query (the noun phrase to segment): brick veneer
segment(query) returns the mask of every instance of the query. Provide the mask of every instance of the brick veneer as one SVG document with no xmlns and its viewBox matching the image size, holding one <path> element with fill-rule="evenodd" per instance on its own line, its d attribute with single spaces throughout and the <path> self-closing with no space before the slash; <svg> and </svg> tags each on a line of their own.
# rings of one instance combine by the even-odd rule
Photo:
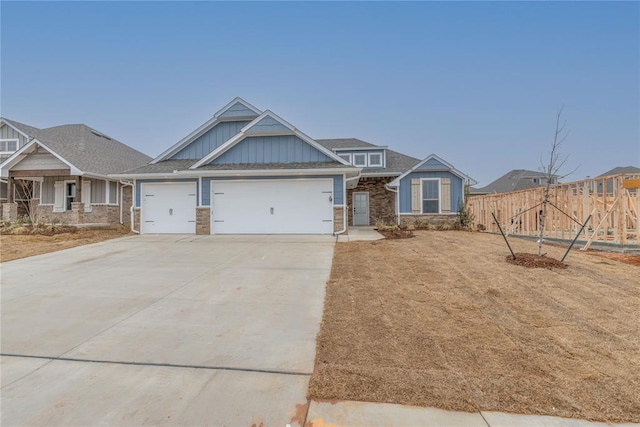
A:
<svg viewBox="0 0 640 427">
<path fill-rule="evenodd" d="M 369 192 L 369 224 L 373 226 L 380 221 L 388 223 L 396 223 L 395 206 L 395 193 L 386 189 L 385 185 L 393 180 L 395 177 L 361 177 L 356 188 L 352 190 L 347 190 L 347 199 L 348 225 L 353 226 L 353 192 Z"/>
<path fill-rule="evenodd" d="M 133 209 L 134 219 L 134 229 L 139 232 L 140 232 L 140 209 L 141 208 L 137 207 Z"/>
<path fill-rule="evenodd" d="M 2 206 L 2 219 L 6 221 L 12 221 L 17 219 L 17 204 L 13 203 L 3 203 Z"/>
<path fill-rule="evenodd" d="M 210 216 L 210 207 L 196 207 L 196 235 L 207 235 L 211 234 L 211 230 L 210 225 L 211 221 Z"/>
<path fill-rule="evenodd" d="M 121 186 L 122 196 L 122 206 L 123 210 L 122 223 L 125 226 L 129 228 L 131 227 L 131 217 L 132 195 L 132 186 Z"/>
<path fill-rule="evenodd" d="M 341 231 L 344 227 L 344 212 L 345 208 L 341 206 L 339 207 L 334 207 L 333 216 L 333 229 L 334 233 Z"/>
</svg>

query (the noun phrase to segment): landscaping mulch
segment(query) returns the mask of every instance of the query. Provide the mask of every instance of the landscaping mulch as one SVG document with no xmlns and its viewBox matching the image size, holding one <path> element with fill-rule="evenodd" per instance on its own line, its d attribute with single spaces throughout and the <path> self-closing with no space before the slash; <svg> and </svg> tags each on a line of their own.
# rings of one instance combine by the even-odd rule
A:
<svg viewBox="0 0 640 427">
<path fill-rule="evenodd" d="M 545 268 L 549 269 L 558 268 L 563 269 L 567 268 L 567 264 L 562 263 L 558 260 L 544 256 L 538 256 L 537 254 L 525 253 L 515 253 L 516 258 L 514 259 L 512 255 L 506 255 L 506 261 L 510 263 L 528 268 Z"/>
<path fill-rule="evenodd" d="M 504 262 L 508 252 L 501 237 L 482 233 L 418 231 L 415 238 L 336 244 L 331 277 L 327 284 L 323 319 L 318 337 L 315 369 L 309 384 L 309 397 L 313 399 L 370 401 L 417 405 L 472 412 L 481 410 L 558 416 L 613 422 L 640 422 L 640 281 L 637 267 L 572 251 L 566 259 L 567 269 L 525 268 Z M 514 252 L 535 253 L 536 242 L 513 241 Z M 545 247 L 548 258 L 561 259 L 564 248 Z"/>
</svg>

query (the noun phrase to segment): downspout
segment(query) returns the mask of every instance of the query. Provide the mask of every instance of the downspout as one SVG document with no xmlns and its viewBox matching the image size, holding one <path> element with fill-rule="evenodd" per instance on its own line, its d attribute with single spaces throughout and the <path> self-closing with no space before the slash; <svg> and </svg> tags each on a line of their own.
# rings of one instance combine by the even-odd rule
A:
<svg viewBox="0 0 640 427">
<path fill-rule="evenodd" d="M 134 228 L 134 212 L 133 210 L 135 202 L 135 197 L 134 190 L 135 192 L 135 187 L 132 182 L 120 180 L 120 183 L 124 186 L 132 186 L 132 203 L 130 209 L 130 227 L 131 231 L 135 234 L 140 234 L 140 232 Z M 120 198 L 121 199 L 120 204 L 120 222 L 122 225 L 123 217 L 123 191 L 121 191 Z"/>
<path fill-rule="evenodd" d="M 334 233 L 336 236 L 343 233 L 347 231 L 347 222 L 348 218 L 347 211 L 347 204 L 346 202 L 347 198 L 346 185 L 348 181 L 359 180 L 361 176 L 361 172 L 357 176 L 350 178 L 344 180 L 343 187 L 343 198 L 344 196 L 343 205 L 343 229 Z"/>
</svg>

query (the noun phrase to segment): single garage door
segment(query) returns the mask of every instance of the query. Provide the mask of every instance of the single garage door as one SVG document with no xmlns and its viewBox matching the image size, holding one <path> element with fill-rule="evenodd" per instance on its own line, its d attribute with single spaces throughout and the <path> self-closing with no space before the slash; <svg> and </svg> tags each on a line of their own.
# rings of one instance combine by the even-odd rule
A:
<svg viewBox="0 0 640 427">
<path fill-rule="evenodd" d="M 291 180 L 215 181 L 211 182 L 212 220 L 211 229 L 214 234 L 333 234 L 333 179 L 300 179 Z"/>
<path fill-rule="evenodd" d="M 197 202 L 195 181 L 186 183 L 150 183 L 141 185 L 141 233 L 182 233 L 191 234 L 195 233 L 196 219 L 196 206 Z"/>
</svg>

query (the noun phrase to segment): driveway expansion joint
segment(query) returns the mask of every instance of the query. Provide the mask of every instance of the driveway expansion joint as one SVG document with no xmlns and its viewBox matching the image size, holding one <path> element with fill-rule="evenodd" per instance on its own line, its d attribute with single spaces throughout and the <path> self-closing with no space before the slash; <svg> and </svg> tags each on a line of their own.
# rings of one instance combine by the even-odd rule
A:
<svg viewBox="0 0 640 427">
<path fill-rule="evenodd" d="M 25 358 L 40 359 L 54 361 L 62 361 L 106 364 L 127 365 L 140 366 L 161 367 L 178 368 L 195 369 L 218 370 L 261 373 L 272 374 L 298 376 L 311 376 L 312 373 L 288 371 L 264 369 L 220 366 L 197 365 L 185 364 L 160 363 L 148 362 L 121 361 L 90 359 L 85 359 L 64 357 L 46 356 L 0 353 L 0 357 L 8 357 Z"/>
</svg>

